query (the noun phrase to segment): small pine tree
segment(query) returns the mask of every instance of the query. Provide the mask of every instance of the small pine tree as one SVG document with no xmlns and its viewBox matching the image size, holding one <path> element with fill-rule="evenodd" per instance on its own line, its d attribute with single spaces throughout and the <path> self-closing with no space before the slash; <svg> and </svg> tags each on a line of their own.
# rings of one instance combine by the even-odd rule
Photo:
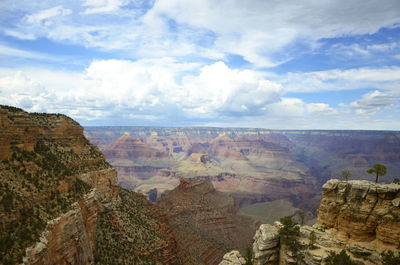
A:
<svg viewBox="0 0 400 265">
<path fill-rule="evenodd" d="M 252 249 L 251 247 L 247 247 L 245 250 L 245 254 L 244 257 L 246 261 L 245 265 L 252 265 Z"/>
<path fill-rule="evenodd" d="M 368 169 L 367 172 L 368 174 L 372 174 L 375 173 L 376 175 L 376 184 L 378 181 L 378 177 L 386 175 L 387 171 L 387 169 L 385 165 L 380 164 L 376 163 L 377 164 L 374 164 L 372 168 Z"/>
<path fill-rule="evenodd" d="M 294 222 L 290 216 L 286 216 L 282 218 L 281 217 L 280 221 L 282 224 L 282 226 L 278 231 L 281 241 L 281 243 L 287 246 L 288 246 L 289 250 L 293 253 L 297 261 L 299 261 L 302 259 L 301 246 L 298 240 L 297 239 L 300 235 L 300 228 L 296 222 Z"/>
<path fill-rule="evenodd" d="M 299 216 L 301 221 L 301 225 L 304 225 L 304 221 L 306 214 L 303 210 L 300 210 L 298 213 Z"/>
<path fill-rule="evenodd" d="M 343 170 L 341 173 L 341 178 L 345 180 L 346 181 L 350 180 L 348 179 L 351 178 L 351 172 L 348 170 Z"/>
<path fill-rule="evenodd" d="M 311 231 L 310 235 L 309 236 L 309 243 L 308 245 L 310 249 L 314 249 L 315 247 L 316 240 L 316 236 L 314 231 Z"/>
</svg>

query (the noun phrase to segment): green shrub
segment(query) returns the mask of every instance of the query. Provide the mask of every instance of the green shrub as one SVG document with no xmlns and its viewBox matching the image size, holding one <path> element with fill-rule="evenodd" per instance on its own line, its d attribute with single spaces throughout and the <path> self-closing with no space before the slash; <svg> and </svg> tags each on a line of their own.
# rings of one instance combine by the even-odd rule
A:
<svg viewBox="0 0 400 265">
<path fill-rule="evenodd" d="M 326 265 L 356 265 L 356 263 L 355 262 L 351 260 L 350 256 L 348 255 L 347 254 L 345 250 L 342 250 L 338 255 L 335 251 L 330 251 L 328 256 L 325 261 L 326 261 Z"/>
<path fill-rule="evenodd" d="M 298 222 L 294 222 L 290 216 L 287 216 L 280 219 L 282 226 L 278 231 L 281 241 L 282 244 L 286 245 L 293 254 L 297 261 L 300 261 L 302 258 L 301 249 L 301 245 L 299 241 L 298 242 L 298 238 L 300 235 L 300 228 L 297 223 Z"/>
</svg>

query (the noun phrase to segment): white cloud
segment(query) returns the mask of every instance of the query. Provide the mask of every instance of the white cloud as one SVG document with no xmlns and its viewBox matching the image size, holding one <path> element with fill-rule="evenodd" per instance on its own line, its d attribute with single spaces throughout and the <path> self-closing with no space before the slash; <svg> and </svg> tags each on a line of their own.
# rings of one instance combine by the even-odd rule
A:
<svg viewBox="0 0 400 265">
<path fill-rule="evenodd" d="M 218 62 L 202 68 L 199 76 L 187 76 L 183 78 L 182 86 L 185 91 L 185 100 L 181 103 L 185 108 L 195 113 L 211 115 L 217 113 L 231 113 L 249 115 L 257 115 L 265 105 L 278 101 L 283 94 L 282 88 L 279 84 L 264 80 L 260 74 L 256 72 L 248 70 L 241 71 L 229 68 L 222 62 Z"/>
<path fill-rule="evenodd" d="M 383 51 L 392 50 L 399 46 L 398 45 L 396 42 L 390 42 L 392 43 L 377 44 L 369 45 L 368 44 L 367 49 L 378 51 Z"/>
<path fill-rule="evenodd" d="M 24 19 L 25 22 L 31 24 L 44 24 L 47 26 L 52 24 L 52 21 L 49 19 L 59 16 L 66 16 L 71 14 L 73 10 L 69 9 L 65 9 L 60 5 L 55 7 L 39 11 L 39 12 L 29 15 L 25 15 Z"/>
<path fill-rule="evenodd" d="M 292 43 L 300 42 L 313 50 L 316 46 L 316 42 L 322 38 L 328 38 L 362 34 L 373 34 L 383 27 L 392 27 L 399 24 L 400 2 L 396 0 L 389 0 L 377 5 L 373 2 L 357 1 L 315 1 L 311 0 L 293 1 L 264 1 L 260 0 L 246 1 L 211 0 L 191 1 L 170 0 L 166 1 L 156 1 L 151 8 L 151 2 L 144 1 L 112 0 L 85 0 L 79 4 L 69 2 L 52 8 L 48 8 L 50 2 L 42 2 L 37 5 L 25 0 L 18 8 L 19 13 L 31 13 L 13 27 L 3 29 L 8 35 L 24 39 L 43 37 L 58 41 L 68 42 L 89 47 L 99 47 L 106 50 L 123 50 L 131 58 L 143 58 L 149 56 L 202 56 L 213 59 L 222 59 L 228 54 L 238 54 L 257 67 L 271 67 L 286 61 L 297 55 L 289 50 Z M 391 46 L 377 45 L 371 44 L 369 48 L 363 47 L 352 47 L 354 53 L 374 50 L 391 49 Z M 15 10 L 10 0 L 4 5 L 5 15 Z"/>
<path fill-rule="evenodd" d="M 47 101 L 52 99 L 55 96 L 39 83 L 34 81 L 28 77 L 23 73 L 19 71 L 13 75 L 0 78 L 0 100 L 3 104 L 17 106 L 34 111 L 43 111 L 42 104 L 40 104 L 43 100 Z"/>
<path fill-rule="evenodd" d="M 340 112 L 336 109 L 330 107 L 329 104 L 323 103 L 310 103 L 306 105 L 307 112 L 311 114 L 324 115 L 334 115 L 339 113 Z"/>
<path fill-rule="evenodd" d="M 331 70 L 301 73 L 289 73 L 282 77 L 275 79 L 284 86 L 286 92 L 306 92 L 325 91 L 346 90 L 350 90 L 371 87 L 383 88 L 391 84 L 400 84 L 400 67 L 394 66 L 393 67 L 373 68 L 358 68 L 346 70 L 335 69 Z"/>
<path fill-rule="evenodd" d="M 127 4 L 128 1 L 124 0 L 83 0 L 82 6 L 87 7 L 87 9 L 85 9 L 84 14 L 107 13 L 119 10 L 120 7 Z"/>
<path fill-rule="evenodd" d="M 173 126 L 180 122 L 190 121 L 194 125 L 265 127 L 265 128 L 296 129 L 385 129 L 400 128 L 395 116 L 384 121 L 365 114 L 372 114 L 386 108 L 392 110 L 397 108 L 397 99 L 393 93 L 374 91 L 339 109 L 334 108 L 323 102 L 307 103 L 300 98 L 285 97 L 279 84 L 264 79 L 261 73 L 250 70 L 231 69 L 221 62 L 203 66 L 198 74 L 192 74 L 200 66 L 195 64 L 182 64 L 171 58 L 163 58 L 157 61 L 153 59 L 134 61 L 122 60 L 103 60 L 95 61 L 83 72 L 69 72 L 30 68 L 16 72 L 9 69 L 0 69 L 0 103 L 22 107 L 29 111 L 57 112 L 66 114 L 87 124 L 90 120 L 106 121 L 110 124 L 115 120 L 121 120 L 126 124 L 133 120 L 138 124 L 160 124 Z M 176 77 L 182 72 L 188 72 L 180 83 Z M 348 113 L 347 108 L 353 109 L 355 113 Z M 184 123 L 179 125 L 189 125 Z"/>
<path fill-rule="evenodd" d="M 51 60 L 54 59 L 49 56 L 39 53 L 22 50 L 7 46 L 0 43 L 0 55 L 6 56 L 17 57 L 35 59 L 42 59 Z"/>
<path fill-rule="evenodd" d="M 22 32 L 14 30 L 9 29 L 5 29 L 4 32 L 6 35 L 17 38 L 23 40 L 32 40 L 36 39 L 36 35 L 28 32 Z"/>
<path fill-rule="evenodd" d="M 392 95 L 388 93 L 381 92 L 377 90 L 372 92 L 365 94 L 360 99 L 353 102 L 349 104 L 349 107 L 354 110 L 358 114 L 368 114 L 372 115 L 375 114 L 383 108 L 392 108 L 397 101 L 398 103 L 398 99 Z"/>
<path fill-rule="evenodd" d="M 339 115 L 340 111 L 329 106 L 329 104 L 323 103 L 305 103 L 301 98 L 296 98 L 282 97 L 280 101 L 267 106 L 265 109 L 268 117 L 287 118 L 299 118 L 306 119 L 310 118 L 325 119 L 327 115 Z"/>
<path fill-rule="evenodd" d="M 210 30 L 217 34 L 214 48 L 226 52 L 240 54 L 247 60 L 259 66 L 272 66 L 286 60 L 288 58 L 273 58 L 275 53 L 281 51 L 296 40 L 307 40 L 303 43 L 312 43 L 319 39 L 361 34 L 373 34 L 382 27 L 390 27 L 399 22 L 400 4 L 397 0 L 388 1 L 381 5 L 377 5 L 373 2 L 357 1 L 313 1 L 309 0 L 299 1 L 250 1 L 227 1 L 215 0 L 187 1 L 172 0 L 168 1 L 157 1 L 147 16 L 166 15 L 183 24 Z"/>
<path fill-rule="evenodd" d="M 1 103 L 19 106 L 24 95 L 33 97 L 36 108 L 49 111 L 62 112 L 73 116 L 87 119 L 102 118 L 112 115 L 123 115 L 130 112 L 140 116 L 152 116 L 159 115 L 160 119 L 177 115 L 200 118 L 218 118 L 224 116 L 241 116 L 261 115 L 265 106 L 278 101 L 283 94 L 282 88 L 279 84 L 263 79 L 260 73 L 249 70 L 243 70 L 231 69 L 221 62 L 202 67 L 199 74 L 188 74 L 198 68 L 198 64 L 178 63 L 170 58 L 163 58 L 157 61 L 153 60 L 142 60 L 134 62 L 126 60 L 105 60 L 93 61 L 84 73 L 77 73 L 59 72 L 47 70 L 27 69 L 24 73 L 12 74 L 8 71 L 4 71 L 0 84 L 1 93 Z M 179 83 L 177 77 L 181 72 L 188 72 Z M 23 104 L 30 110 L 33 104 Z"/>
</svg>

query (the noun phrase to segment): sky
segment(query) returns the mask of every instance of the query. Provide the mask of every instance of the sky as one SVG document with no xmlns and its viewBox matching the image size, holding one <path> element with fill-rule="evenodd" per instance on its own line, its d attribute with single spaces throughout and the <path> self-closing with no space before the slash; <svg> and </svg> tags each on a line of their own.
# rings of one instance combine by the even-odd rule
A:
<svg viewBox="0 0 400 265">
<path fill-rule="evenodd" d="M 400 0 L 375 1 L 367 0 L 180 0 L 74 0 L 64 1 L 0 0 L 0 104 L 16 106 L 30 112 L 64 113 L 85 126 L 106 126 L 121 125 L 144 126 L 188 126 L 253 127 L 275 129 L 333 129 L 400 130 Z"/>
</svg>

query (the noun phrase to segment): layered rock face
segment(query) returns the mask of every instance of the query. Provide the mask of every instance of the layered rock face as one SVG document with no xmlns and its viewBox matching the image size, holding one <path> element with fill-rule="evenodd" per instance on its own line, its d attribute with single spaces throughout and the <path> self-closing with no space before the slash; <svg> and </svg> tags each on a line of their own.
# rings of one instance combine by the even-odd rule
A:
<svg viewBox="0 0 400 265">
<path fill-rule="evenodd" d="M 369 265 L 382 264 L 381 252 L 388 250 L 395 250 L 400 242 L 400 202 L 400 184 L 383 184 L 364 181 L 341 181 L 334 179 L 327 182 L 323 187 L 323 196 L 318 211 L 318 219 L 316 224 L 312 226 L 299 226 L 300 235 L 296 239 L 299 243 L 299 256 L 289 250 L 281 241 L 278 232 L 282 225 L 279 221 L 272 225 L 261 225 L 254 236 L 253 247 L 253 264 L 262 265 L 305 264 L 309 265 L 326 264 L 326 259 L 331 251 L 338 253 L 343 250 L 358 264 Z M 241 264 L 225 258 L 220 264 Z M 310 244 L 312 236 L 314 242 Z M 238 254 L 237 259 L 243 257 Z M 302 259 L 296 260 L 301 255 Z"/>
<path fill-rule="evenodd" d="M 398 244 L 400 237 L 400 210 L 399 206 L 400 196 L 400 185 L 396 184 L 378 184 L 366 181 L 351 181 L 345 182 L 337 180 L 329 180 L 323 187 L 323 197 L 318 210 L 318 225 L 333 228 L 351 240 L 365 242 L 376 240 L 380 243 L 392 245 Z"/>
<path fill-rule="evenodd" d="M 238 215 L 238 209 L 232 197 L 226 194 L 216 191 L 211 184 L 202 180 L 192 180 L 182 179 L 178 187 L 162 196 L 156 203 L 167 215 L 178 244 L 179 255 L 183 257 L 183 264 L 218 264 L 226 251 L 235 247 L 243 249 L 249 245 L 254 232 L 251 221 L 244 218 Z"/>
<path fill-rule="evenodd" d="M 167 217 L 141 195 L 118 188 L 117 172 L 106 161 L 99 149 L 88 142 L 83 135 L 83 128 L 77 123 L 64 115 L 28 113 L 15 107 L 0 106 L 0 250 L 0 264 L 20 264 L 50 265 L 61 264 L 150 264 L 154 263 L 169 264 L 181 264 L 176 254 L 176 242 L 169 228 Z M 120 250 L 123 255 L 116 255 L 115 249 Z M 112 234 L 112 241 L 108 236 Z"/>
<path fill-rule="evenodd" d="M 203 179 L 212 182 L 216 190 L 233 193 L 241 207 L 252 203 L 283 199 L 289 200 L 297 206 L 303 203 L 307 210 L 315 212 L 317 204 L 313 202 L 316 191 L 317 181 L 306 171 L 307 167 L 293 160 L 290 153 L 293 145 L 286 136 L 266 130 L 256 129 L 187 128 L 167 128 L 108 127 L 104 128 L 87 128 L 86 134 L 101 148 L 106 155 L 108 160 L 118 171 L 120 186 L 148 195 L 152 189 L 157 189 L 159 195 L 166 190 L 170 190 L 178 185 L 180 177 Z"/>
<path fill-rule="evenodd" d="M 256 232 L 255 237 L 254 235 L 253 249 L 255 265 L 273 265 L 278 263 L 279 259 L 279 252 L 280 242 L 277 228 L 272 226 L 268 224 L 262 224 Z"/>
<path fill-rule="evenodd" d="M 151 190 L 157 189 L 158 196 L 166 190 L 170 190 L 178 186 L 180 177 L 201 178 L 212 182 L 217 190 L 232 193 L 242 207 L 255 203 L 282 199 L 290 201 L 294 206 L 315 214 L 320 198 L 322 185 L 328 180 L 337 177 L 342 170 L 350 170 L 354 177 L 362 179 L 372 179 L 365 171 L 375 163 L 382 163 L 388 167 L 388 175 L 385 179 L 390 182 L 400 174 L 399 154 L 400 142 L 400 132 L 370 131 L 275 131 L 265 129 L 237 128 L 170 128 L 148 127 L 88 127 L 85 134 L 104 151 L 110 151 L 110 155 L 106 154 L 109 162 L 118 170 L 120 186 L 149 195 Z M 111 147 L 116 145 L 127 131 L 134 138 L 138 139 L 149 148 L 168 155 L 168 157 L 149 156 L 146 152 L 138 151 L 131 157 L 113 152 Z M 128 153 L 130 143 L 126 143 L 124 147 Z"/>
<path fill-rule="evenodd" d="M 47 227 L 41 235 L 39 242 L 26 250 L 26 256 L 24 257 L 23 264 L 58 264 L 62 265 L 73 264 L 88 264 L 93 263 L 96 243 L 96 226 L 98 211 L 97 197 L 96 190 L 93 190 L 81 199 L 72 205 L 72 209 L 66 213 L 55 219 L 48 222 Z"/>
<path fill-rule="evenodd" d="M 77 123 L 64 115 L 56 114 L 48 114 L 28 113 L 20 109 L 0 105 L 0 146 L 1 211 L 0 211 L 2 227 L 0 233 L 2 245 L 1 262 L 5 264 L 21 263 L 24 255 L 24 264 L 84 264 L 93 261 L 97 210 L 97 199 L 111 201 L 117 199 L 117 177 L 116 172 L 105 160 L 98 148 L 90 144 L 83 136 L 83 128 Z M 93 190 L 89 197 L 84 195 Z M 41 243 L 34 244 L 40 237 Z M 24 251 L 29 245 L 28 252 Z"/>
</svg>

